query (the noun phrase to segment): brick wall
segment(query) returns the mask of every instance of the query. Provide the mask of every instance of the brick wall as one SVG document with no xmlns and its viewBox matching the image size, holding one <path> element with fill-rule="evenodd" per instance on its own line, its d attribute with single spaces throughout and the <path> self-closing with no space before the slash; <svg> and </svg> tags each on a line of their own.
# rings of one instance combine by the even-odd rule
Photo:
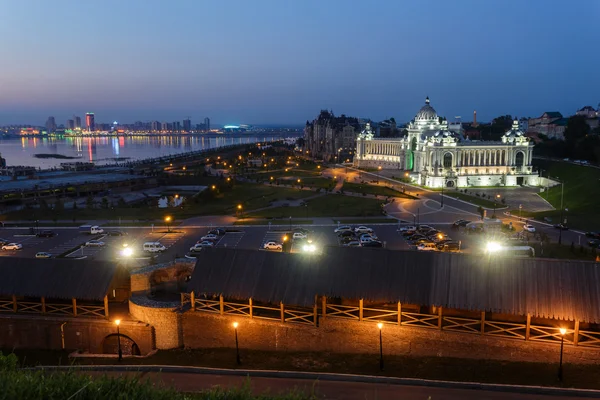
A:
<svg viewBox="0 0 600 400">
<path fill-rule="evenodd" d="M 155 343 L 157 349 L 167 349 L 178 348 L 182 346 L 181 323 L 181 314 L 175 311 L 175 306 L 157 302 L 141 297 L 132 297 L 129 302 L 129 311 L 131 316 L 135 319 L 151 324 L 155 330 Z"/>
<path fill-rule="evenodd" d="M 104 341 L 108 336 L 116 334 L 116 327 L 112 321 L 95 319 L 75 318 L 41 317 L 35 316 L 8 315 L 0 317 L 0 348 L 23 348 L 62 349 L 61 330 L 61 325 L 66 322 L 63 327 L 65 340 L 65 348 L 71 350 L 79 350 L 92 353 L 102 353 Z M 120 327 L 120 333 L 129 338 L 138 346 L 142 355 L 146 354 L 154 349 L 154 335 L 153 328 L 147 324 L 122 320 Z"/>
<path fill-rule="evenodd" d="M 379 350 L 379 333 L 376 323 L 352 321 L 330 318 L 320 319 L 319 327 L 231 316 L 189 311 L 182 314 L 183 345 L 188 348 L 235 347 L 233 325 L 234 321 L 239 323 L 238 330 L 240 347 L 257 350 L 286 351 L 337 352 L 344 353 L 370 353 L 377 354 Z M 545 362 L 558 360 L 559 344 L 528 341 L 493 337 L 428 329 L 385 324 L 383 328 L 383 344 L 384 354 L 398 355 L 451 357 Z M 564 355 L 565 362 L 574 363 L 597 363 L 600 359 L 600 349 L 578 347 L 565 344 Z"/>
</svg>

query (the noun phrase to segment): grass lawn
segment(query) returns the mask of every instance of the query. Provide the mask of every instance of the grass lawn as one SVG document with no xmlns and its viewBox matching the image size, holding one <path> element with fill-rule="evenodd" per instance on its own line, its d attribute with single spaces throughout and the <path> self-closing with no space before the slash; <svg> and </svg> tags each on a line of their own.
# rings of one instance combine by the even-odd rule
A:
<svg viewBox="0 0 600 400">
<path fill-rule="evenodd" d="M 600 229 L 600 213 L 598 209 L 598 200 L 600 196 L 600 169 L 575 165 L 563 162 L 534 159 L 534 165 L 543 170 L 543 176 L 549 175 L 564 181 L 564 197 L 563 202 L 564 208 L 569 210 L 563 213 L 569 227 L 593 231 Z M 534 213 L 526 216 L 533 216 L 537 219 L 548 217 L 552 218 L 553 223 L 558 223 L 560 219 L 561 191 L 561 185 L 558 185 L 539 195 L 549 201 L 557 210 Z M 513 215 L 518 215 L 518 210 L 513 210 Z"/>
<path fill-rule="evenodd" d="M 480 206 L 484 208 L 490 209 L 494 210 L 494 206 L 496 206 L 496 209 L 502 209 L 507 207 L 500 202 L 496 203 L 496 204 L 492 201 L 475 196 L 473 196 L 463 193 L 455 191 L 447 191 L 449 192 L 444 191 L 444 196 L 452 197 L 455 198 L 472 203 L 472 204 Z"/>
<path fill-rule="evenodd" d="M 234 369 L 238 368 L 262 370 L 282 370 L 352 374 L 458 381 L 524 385 L 571 387 L 594 389 L 600 389 L 600 371 L 595 364 L 581 365 L 569 364 L 567 359 L 563 367 L 563 383 L 557 381 L 557 363 L 554 359 L 549 363 L 520 362 L 441 357 L 390 356 L 385 354 L 385 371 L 379 370 L 378 354 L 346 354 L 326 353 L 257 351 L 240 348 L 241 367 L 236 364 L 235 349 L 216 348 L 216 349 L 182 350 L 159 350 L 156 354 L 146 358 L 126 359 L 127 364 L 140 365 L 176 365 Z M 69 364 L 66 351 L 57 351 L 25 350 L 16 349 L 15 352 L 22 366 Z M 118 364 L 117 359 L 87 358 L 78 358 L 73 361 L 78 364 L 92 364 L 97 365 Z"/>
<path fill-rule="evenodd" d="M 322 174 L 319 172 L 303 171 L 295 169 L 291 169 L 287 171 L 283 170 L 271 171 L 273 172 L 266 171 L 252 174 L 248 174 L 250 177 L 250 179 L 254 179 L 258 178 L 264 181 L 268 181 L 272 175 L 275 179 L 282 178 L 301 178 L 318 177 Z M 244 176 L 247 174 L 241 174 Z"/>
<path fill-rule="evenodd" d="M 345 216 L 349 217 L 356 216 L 381 216 L 381 200 L 370 199 L 357 197 L 352 197 L 331 194 L 319 197 L 308 201 L 308 206 L 292 207 L 280 207 L 258 211 L 248 216 L 262 218 L 289 218 L 291 215 L 293 218 L 328 217 L 340 217 Z"/>
<path fill-rule="evenodd" d="M 378 218 L 372 217 L 374 218 L 340 218 L 339 220 L 340 224 L 397 224 L 397 220 L 392 218 Z M 338 220 L 334 221 L 337 222 Z"/>
<path fill-rule="evenodd" d="M 289 220 L 277 220 L 255 219 L 248 219 L 244 218 L 244 219 L 234 222 L 234 225 L 269 225 L 269 223 L 272 225 L 286 225 L 286 226 L 290 224 Z M 309 225 L 313 224 L 313 220 L 308 219 L 292 219 L 291 225 Z"/>
<path fill-rule="evenodd" d="M 406 194 L 391 188 L 384 186 L 373 185 L 365 184 L 360 184 L 348 182 L 344 182 L 343 186 L 343 190 L 345 191 L 357 193 L 365 193 L 375 195 L 395 197 L 408 198 L 415 199 L 415 197 Z"/>
</svg>

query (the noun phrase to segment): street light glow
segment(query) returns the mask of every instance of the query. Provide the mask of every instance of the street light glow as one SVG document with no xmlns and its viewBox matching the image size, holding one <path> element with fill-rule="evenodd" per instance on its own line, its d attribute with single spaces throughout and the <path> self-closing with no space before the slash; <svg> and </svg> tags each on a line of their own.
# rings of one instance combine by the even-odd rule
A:
<svg viewBox="0 0 600 400">
<path fill-rule="evenodd" d="M 381 330 L 383 326 L 383 324 L 382 323 L 378 323 L 377 325 L 378 329 L 380 329 Z"/>
<path fill-rule="evenodd" d="M 567 331 L 565 328 L 560 328 L 559 330 L 561 334 L 561 335 L 565 335 Z"/>
<path fill-rule="evenodd" d="M 233 324 L 232 324 L 235 330 L 236 328 L 237 330 L 238 324 L 238 322 L 233 322 Z"/>
<path fill-rule="evenodd" d="M 305 244 L 303 247 L 303 251 L 312 253 L 315 252 L 316 248 L 314 244 Z"/>
<path fill-rule="evenodd" d="M 242 205 L 240 204 L 238 204 L 237 207 L 240 211 L 242 209 Z"/>
<path fill-rule="evenodd" d="M 133 249 L 129 247 L 127 247 L 123 249 L 121 253 L 123 257 L 131 257 L 133 254 Z"/>
<path fill-rule="evenodd" d="M 119 326 L 121 321 L 122 320 L 118 319 L 114 321 L 115 325 Z"/>
<path fill-rule="evenodd" d="M 170 216 L 166 216 L 165 218 L 165 222 L 170 222 L 172 219 L 172 217 Z"/>
<path fill-rule="evenodd" d="M 486 249 L 488 253 L 494 253 L 498 252 L 502 250 L 502 247 L 499 243 L 495 242 L 488 242 L 486 246 Z"/>
</svg>

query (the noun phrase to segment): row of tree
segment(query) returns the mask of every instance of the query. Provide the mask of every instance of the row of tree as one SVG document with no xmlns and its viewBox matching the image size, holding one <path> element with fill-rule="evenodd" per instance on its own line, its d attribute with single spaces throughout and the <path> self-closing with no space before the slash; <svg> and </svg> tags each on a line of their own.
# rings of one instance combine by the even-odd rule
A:
<svg viewBox="0 0 600 400">
<path fill-rule="evenodd" d="M 586 121 L 586 118 L 582 116 L 571 116 L 568 120 L 564 135 L 564 140 L 548 139 L 541 136 L 544 141 L 536 146 L 536 154 L 549 157 L 566 158 L 591 161 L 591 162 L 600 163 L 600 127 L 592 130 Z"/>
</svg>

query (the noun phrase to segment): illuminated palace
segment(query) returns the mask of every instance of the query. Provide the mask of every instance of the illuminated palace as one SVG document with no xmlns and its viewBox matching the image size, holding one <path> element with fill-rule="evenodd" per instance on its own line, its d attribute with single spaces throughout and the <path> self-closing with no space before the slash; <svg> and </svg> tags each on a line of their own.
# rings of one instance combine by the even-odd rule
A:
<svg viewBox="0 0 600 400">
<path fill-rule="evenodd" d="M 460 126 L 449 129 L 447 121 L 439 118 L 427 97 L 426 103 L 407 126 L 408 135 L 400 138 L 381 139 L 375 138 L 369 124 L 358 137 L 354 162 L 355 166 L 371 168 L 392 169 L 409 171 L 409 175 L 415 183 L 430 187 L 511 186 L 526 185 L 538 186 L 538 177 L 531 167 L 533 145 L 519 128 L 518 121 L 514 120 L 512 128 L 503 135 L 500 141 L 472 141 L 463 137 Z"/>
</svg>

